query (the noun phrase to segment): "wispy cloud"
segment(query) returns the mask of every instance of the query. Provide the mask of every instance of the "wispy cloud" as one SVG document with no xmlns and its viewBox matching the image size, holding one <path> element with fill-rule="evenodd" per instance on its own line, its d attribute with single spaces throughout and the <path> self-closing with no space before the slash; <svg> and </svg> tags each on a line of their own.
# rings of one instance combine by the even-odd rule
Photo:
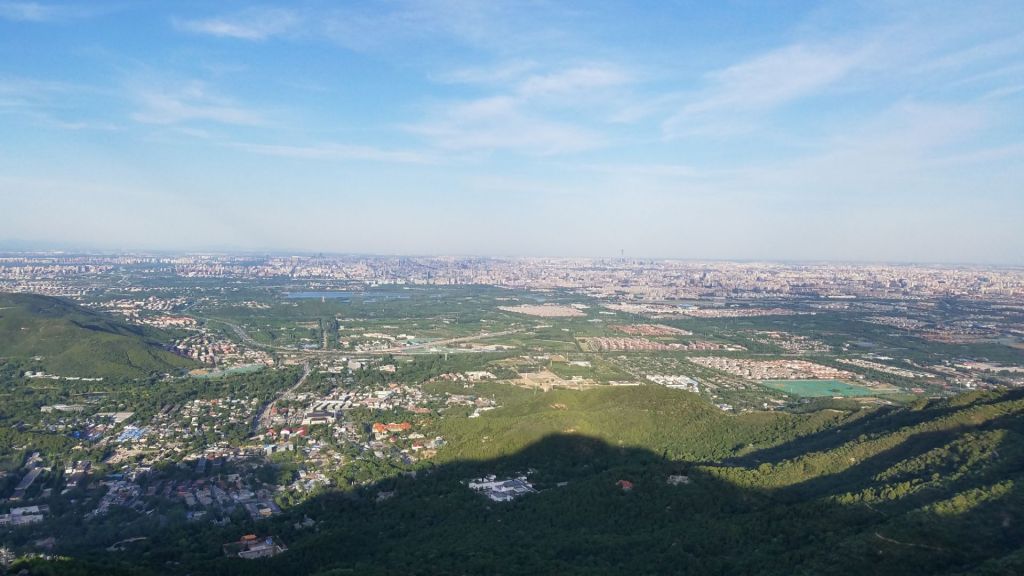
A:
<svg viewBox="0 0 1024 576">
<path fill-rule="evenodd" d="M 188 20 L 174 19 L 173 24 L 177 29 L 193 33 L 219 37 L 258 41 L 294 31 L 302 21 L 300 15 L 293 10 L 273 8 L 252 8 L 230 16 Z"/>
<path fill-rule="evenodd" d="M 717 186 L 723 190 L 732 190 L 784 203 L 789 201 L 814 203 L 827 202 L 852 203 L 859 200 L 914 197 L 924 194 L 939 195 L 959 187 L 955 180 L 955 167 L 950 163 L 968 150 L 976 149 L 984 132 L 992 126 L 993 117 L 983 106 L 959 104 L 937 105 L 909 101 L 895 105 L 873 117 L 856 130 L 834 134 L 825 139 L 809 154 L 756 166 L 739 167 L 723 175 Z"/>
<path fill-rule="evenodd" d="M 487 66 L 464 67 L 432 75 L 431 79 L 437 82 L 448 84 L 490 85 L 504 85 L 519 80 L 539 67 L 538 63 L 531 60 L 514 60 Z"/>
<path fill-rule="evenodd" d="M 472 102 L 450 108 L 435 118 L 407 127 L 410 132 L 424 137 L 440 148 L 468 152 L 485 152 L 504 150 L 531 155 L 544 156 L 582 151 L 603 145 L 606 140 L 604 136 L 590 129 L 530 115 L 514 109 L 491 108 L 483 103 Z"/>
<path fill-rule="evenodd" d="M 41 127 L 59 130 L 72 131 L 91 131 L 114 132 L 123 129 L 121 125 L 104 120 L 90 120 L 86 119 L 66 120 L 59 117 L 51 113 L 42 111 L 26 111 L 25 115 L 35 120 Z"/>
<path fill-rule="evenodd" d="M 632 79 L 630 75 L 618 66 L 592 64 L 574 67 L 547 74 L 534 75 L 527 78 L 518 86 L 517 93 L 526 98 L 532 98 L 556 96 L 571 96 L 584 92 L 603 89 L 628 84 Z"/>
<path fill-rule="evenodd" d="M 552 4 L 539 3 L 532 6 L 530 11 L 524 12 L 522 4 L 513 0 L 395 0 L 388 2 L 371 2 L 351 5 L 324 13 L 321 18 L 320 28 L 325 36 L 335 42 L 350 49 L 389 52 L 405 52 L 416 46 L 425 46 L 442 38 L 466 46 L 508 53 L 535 43 L 540 37 L 551 34 L 543 16 L 557 10 Z"/>
<path fill-rule="evenodd" d="M 539 38 L 551 39 L 562 34 L 552 32 L 552 27 L 543 24 L 543 16 L 565 11 L 552 4 L 542 3 L 533 6 L 531 12 L 524 12 L 520 3 L 513 0 L 379 0 L 359 3 L 295 3 L 286 8 L 264 5 L 227 13 L 214 13 L 206 17 L 179 17 L 170 19 L 176 29 L 190 33 L 247 40 L 263 40 L 271 37 L 287 35 L 328 42 L 355 51 L 371 51 L 379 54 L 400 55 L 405 59 L 423 49 L 430 50 L 439 42 L 453 42 L 464 46 L 504 53 L 515 51 L 517 47 L 534 46 Z"/>
<path fill-rule="evenodd" d="M 818 93 L 846 76 L 871 53 L 870 47 L 847 52 L 836 47 L 793 44 L 707 74 L 705 88 L 664 122 L 663 129 L 669 136 L 693 130 L 701 131 L 710 120 L 724 120 L 728 123 L 735 121 L 735 114 L 769 110 Z"/>
<path fill-rule="evenodd" d="M 165 86 L 150 86 L 135 91 L 135 96 L 139 109 L 130 115 L 133 120 L 141 123 L 167 125 L 193 121 L 203 121 L 229 125 L 253 126 L 265 124 L 262 114 L 224 97 L 213 93 L 202 81 L 191 81 L 180 87 L 168 90 Z"/>
<path fill-rule="evenodd" d="M 407 131 L 426 139 L 439 148 L 467 152 L 486 152 L 501 150 L 540 156 L 578 152 L 604 145 L 606 138 L 593 129 L 553 118 L 531 108 L 528 101 L 515 96 L 495 96 L 447 104 L 434 111 L 426 120 L 406 126 Z"/>
<path fill-rule="evenodd" d="M 1007 57 L 1018 58 L 1024 55 L 1024 34 L 1015 34 L 948 52 L 929 60 L 918 68 L 922 71 L 947 71 L 951 69 L 958 69 L 981 62 L 994 61 Z"/>
<path fill-rule="evenodd" d="M 305 146 L 271 144 L 233 143 L 230 146 L 259 154 L 278 157 L 323 160 L 388 162 L 393 163 L 424 164 L 436 163 L 436 158 L 422 152 L 407 150 L 388 150 L 370 146 L 330 143 Z"/>
<path fill-rule="evenodd" d="M 837 3 L 780 10 L 753 8 L 739 18 L 721 5 L 706 9 L 706 19 L 675 3 L 571 3 L 549 0 L 370 0 L 357 3 L 324 2 L 126 3 L 120 0 L 0 0 L 0 26 L 15 30 L 23 49 L 0 68 L 0 139 L 10 153 L 0 158 L 4 174 L 65 174 L 67 189 L 38 188 L 38 197 L 80 199 L 81 205 L 64 211 L 69 229 L 93 200 L 72 185 L 91 173 L 96 182 L 125 182 L 125 191 L 150 176 L 171 190 L 233 207 L 248 205 L 256 238 L 283 216 L 299 218 L 303 203 L 274 193 L 281 182 L 291 182 L 342 209 L 401 205 L 395 219 L 437 248 L 436 232 L 458 247 L 467 235 L 456 222 L 482 222 L 480 230 L 540 214 L 551 234 L 528 230 L 503 242 L 511 251 L 615 250 L 654 254 L 687 245 L 737 255 L 883 255 L 912 235 L 935 244 L 920 253 L 940 254 L 961 240 L 950 235 L 960 217 L 979 238 L 967 242 L 983 255 L 993 243 L 986 215 L 1019 216 L 1021 210 L 1024 37 L 1019 29 L 1024 3 L 1004 0 L 999 3 Z M 117 151 L 132 147 L 141 160 L 159 163 L 185 144 L 203 152 L 208 179 L 141 174 L 124 164 Z M 338 227 L 310 226 L 272 241 L 330 242 Z M 109 26 L 60 26 L 86 11 L 119 9 Z M 46 216 L 47 205 L 25 199 L 28 222 Z M 1019 222 L 1001 227 L 1022 254 Z M 18 143 L 35 130 L 45 155 Z M 113 33 L 127 25 L 154 42 Z M 135 205 L 111 194 L 98 194 L 108 205 Z M 339 170 L 348 178 L 345 195 L 335 194 Z M 570 210 L 581 216 L 569 224 L 555 221 Z M 344 242 L 375 238 L 358 230 Z M 631 231 L 623 236 L 593 232 L 612 228 Z M 705 30 L 728 21 L 712 39 Z M 515 193 L 515 203 L 494 203 Z"/>
<path fill-rule="evenodd" d="M 862 54 L 837 52 L 830 48 L 801 45 L 796 45 L 783 48 L 710 74 L 709 78 L 713 86 L 711 94 L 686 107 L 683 113 L 697 113 L 721 109 L 763 108 L 779 105 L 812 94 L 841 78 L 862 58 Z"/>
<path fill-rule="evenodd" d="M 513 60 L 482 67 L 461 68 L 432 76 L 433 80 L 443 83 L 480 85 L 512 93 L 521 98 L 535 98 L 568 96 L 625 85 L 634 81 L 632 75 L 620 66 L 603 62 L 593 62 L 559 67 L 548 65 L 548 70 L 542 72 L 540 63 L 530 60 Z"/>
<path fill-rule="evenodd" d="M 60 12 L 57 8 L 36 3 L 26 2 L 5 2 L 0 4 L 0 18 L 18 21 L 41 22 L 53 19 Z"/>
<path fill-rule="evenodd" d="M 53 4 L 33 2 L 0 2 L 0 18 L 13 21 L 42 23 L 47 22 L 56 22 L 88 17 L 98 14 L 104 10 L 97 6 L 68 4 Z"/>
<path fill-rule="evenodd" d="M 52 80 L 40 80 L 31 78 L 3 76 L 0 79 L 0 98 L 4 98 L 10 103 L 25 103 L 43 101 L 56 94 L 72 91 L 76 88 L 71 84 L 64 82 Z"/>
<path fill-rule="evenodd" d="M 534 64 L 528 66 L 515 62 L 494 68 L 501 73 L 489 76 L 478 70 L 460 70 L 446 78 L 472 82 L 481 82 L 493 88 L 496 94 L 476 99 L 451 102 L 433 108 L 426 120 L 406 126 L 410 132 L 427 139 L 440 148 L 464 151 L 483 151 L 504 150 L 533 155 L 552 155 L 577 152 L 606 145 L 607 137 L 591 122 L 573 121 L 567 111 L 578 110 L 583 104 L 602 106 L 605 92 L 632 83 L 632 77 L 619 67 L 604 63 L 591 63 L 539 72 Z"/>
<path fill-rule="evenodd" d="M 0 113 L 13 114 L 27 118 L 44 128 L 75 131 L 82 130 L 114 131 L 122 128 L 115 123 L 98 117 L 97 114 L 84 111 L 75 102 L 90 97 L 105 95 L 104 91 L 93 87 L 66 82 L 22 77 L 0 77 Z"/>
<path fill-rule="evenodd" d="M 676 179 L 683 178 L 694 178 L 702 175 L 702 172 L 689 165 L 654 163 L 602 163 L 600 164 L 584 164 L 571 167 L 573 168 L 601 174 L 605 174 L 635 178 L 639 177 Z"/>
</svg>

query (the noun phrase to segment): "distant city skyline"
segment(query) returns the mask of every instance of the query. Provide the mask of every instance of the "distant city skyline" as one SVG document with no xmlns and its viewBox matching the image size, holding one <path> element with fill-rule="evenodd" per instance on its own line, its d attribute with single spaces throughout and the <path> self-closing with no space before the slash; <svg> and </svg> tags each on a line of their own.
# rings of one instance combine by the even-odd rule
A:
<svg viewBox="0 0 1024 576">
<path fill-rule="evenodd" d="M 1024 4 L 1017 2 L 720 3 L 407 0 L 340 5 L 312 0 L 281 4 L 233 2 L 68 3 L 0 1 L 0 249 L 135 250 L 585 257 L 616 257 L 724 260 L 1024 264 Z"/>
<path fill-rule="evenodd" d="M 155 248 L 148 249 L 83 247 L 79 246 L 57 246 L 20 242 L 0 242 L 0 258 L 96 257 L 150 257 L 159 258 L 182 257 L 213 257 L 267 259 L 291 258 L 311 260 L 360 259 L 374 260 L 405 259 L 451 259 L 455 261 L 491 260 L 496 261 L 535 261 L 653 263 L 659 262 L 698 265 L 733 264 L 737 265 L 822 266 L 933 268 L 941 269 L 1020 270 L 1024 265 L 1010 262 L 864 260 L 757 258 L 713 258 L 618 254 L 584 256 L 539 254 L 455 253 L 369 252 L 263 249 L 245 249 L 215 248 L 186 250 Z"/>
</svg>

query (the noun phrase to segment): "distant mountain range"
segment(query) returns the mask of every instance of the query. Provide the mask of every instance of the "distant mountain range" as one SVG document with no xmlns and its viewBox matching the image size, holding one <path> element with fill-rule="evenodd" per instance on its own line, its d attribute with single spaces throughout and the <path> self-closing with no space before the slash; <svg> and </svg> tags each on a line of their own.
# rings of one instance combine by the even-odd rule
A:
<svg viewBox="0 0 1024 576">
<path fill-rule="evenodd" d="M 87 309 L 67 300 L 40 295 L 0 293 L 0 357 L 27 361 L 39 357 L 34 364 L 46 372 L 62 376 L 99 377 L 140 377 L 191 366 L 193 362 L 168 351 L 168 334 L 155 329 L 132 325 L 111 316 Z"/>
</svg>

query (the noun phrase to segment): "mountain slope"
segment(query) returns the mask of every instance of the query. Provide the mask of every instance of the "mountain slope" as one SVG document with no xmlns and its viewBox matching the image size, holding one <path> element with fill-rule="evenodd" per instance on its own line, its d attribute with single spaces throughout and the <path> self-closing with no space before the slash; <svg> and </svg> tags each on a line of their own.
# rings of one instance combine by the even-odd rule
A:
<svg viewBox="0 0 1024 576">
<path fill-rule="evenodd" d="M 130 325 L 117 319 L 82 307 L 63 299 L 31 294 L 5 294 L 0 294 L 0 358 L 28 359 L 41 356 L 39 364 L 47 372 L 65 376 L 139 377 L 155 372 L 164 372 L 192 365 L 191 361 L 178 356 L 162 347 L 167 336 L 159 330 Z"/>
<path fill-rule="evenodd" d="M 181 526 L 168 530 L 156 517 L 126 515 L 119 532 L 95 541 L 66 542 L 70 554 L 86 561 L 157 574 L 408 574 L 823 574 L 905 575 L 1020 574 L 1024 568 L 1024 391 L 969 395 L 902 408 L 853 413 L 831 426 L 758 451 L 715 462 L 668 458 L 663 451 L 619 445 L 611 430 L 606 441 L 576 433 L 547 435 L 514 452 L 486 459 L 470 457 L 448 461 L 416 475 L 388 478 L 348 493 L 327 493 L 247 530 L 284 539 L 291 551 L 264 562 L 225 559 L 216 544 L 238 538 L 239 527 Z M 665 397 L 632 390 L 613 393 L 580 392 L 576 401 L 539 420 L 530 420 L 537 406 L 505 416 L 495 409 L 494 440 L 510 432 L 505 417 L 539 423 L 550 419 L 583 422 L 598 415 L 609 422 L 667 408 L 661 427 L 693 417 L 705 424 L 686 431 L 715 437 L 745 423 L 743 418 L 685 409 L 689 400 L 672 407 Z M 540 492 L 506 503 L 494 503 L 468 489 L 464 481 L 489 473 L 503 477 L 527 471 Z M 112 541 L 160 531 L 161 536 L 117 557 L 100 551 Z M 689 483 L 669 485 L 669 475 L 687 474 Z M 618 481 L 627 479 L 634 488 L 624 491 Z M 300 526 L 306 517 L 315 522 L 313 529 Z M 396 494 L 385 501 L 376 497 L 384 491 Z"/>
<path fill-rule="evenodd" d="M 549 436 L 508 457 L 481 462 L 463 461 L 442 467 L 431 478 L 385 484 L 384 489 L 397 488 L 399 496 L 380 505 L 325 498 L 302 509 L 320 523 L 318 537 L 296 539 L 291 561 L 306 554 L 319 559 L 308 568 L 327 574 L 333 569 L 387 573 L 396 571 L 456 573 L 465 572 L 567 573 L 813 574 L 839 571 L 844 574 L 1020 574 L 1024 552 L 1024 393 L 1015 392 L 980 394 L 860 415 L 812 436 L 833 438 L 800 452 L 806 436 L 729 462 L 701 464 L 664 458 L 662 452 L 617 446 L 576 434 Z M 491 504 L 464 489 L 458 480 L 489 472 L 506 473 L 533 468 L 544 492 L 507 505 Z M 708 436 L 728 436 L 743 418 L 721 418 L 700 431 Z M 684 472 L 691 478 L 687 486 L 668 486 L 667 475 Z M 356 550 L 322 552 L 331 541 L 356 544 Z M 626 493 L 615 484 L 620 478 L 633 482 L 635 489 Z M 424 570 L 420 558 L 431 558 L 436 564 Z M 684 413 L 671 419 L 686 427 Z M 276 561 L 283 566 L 289 554 Z"/>
</svg>

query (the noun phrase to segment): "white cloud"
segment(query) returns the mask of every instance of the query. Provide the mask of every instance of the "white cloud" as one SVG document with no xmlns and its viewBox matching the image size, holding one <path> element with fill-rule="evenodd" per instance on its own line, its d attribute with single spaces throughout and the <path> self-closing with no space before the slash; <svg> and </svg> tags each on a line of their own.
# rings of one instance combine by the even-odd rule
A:
<svg viewBox="0 0 1024 576">
<path fill-rule="evenodd" d="M 532 76 L 523 81 L 519 86 L 517 92 L 524 97 L 531 98 L 557 96 L 569 96 L 584 92 L 625 85 L 631 81 L 631 77 L 624 71 L 614 66 L 597 64 L 575 67 L 553 73 Z"/>
<path fill-rule="evenodd" d="M 757 166 L 739 167 L 721 176 L 715 184 L 718 189 L 783 204 L 805 205 L 841 203 L 848 206 L 867 200 L 917 198 L 946 195 L 961 197 L 965 192 L 954 159 L 979 145 L 977 137 L 992 125 L 992 117 L 983 107 L 968 105 L 941 105 L 904 102 L 884 111 L 854 130 L 844 131 L 821 142 L 811 154 Z M 834 214 L 842 209 L 833 206 L 830 210 Z"/>
<path fill-rule="evenodd" d="M 606 141 L 601 135 L 582 127 L 526 116 L 516 113 L 496 115 L 487 118 L 461 119 L 456 111 L 441 119 L 410 126 L 409 130 L 430 140 L 438 147 L 452 150 L 472 152 L 488 152 L 496 150 L 507 150 L 532 155 L 550 155 L 582 151 L 602 145 Z"/>
<path fill-rule="evenodd" d="M 694 178 L 701 176 L 702 172 L 690 165 L 653 163 L 603 163 L 599 164 L 583 164 L 575 167 L 579 169 L 597 173 L 633 179 L 640 178 L 663 178 L 667 179 Z"/>
<path fill-rule="evenodd" d="M 350 49 L 394 53 L 406 56 L 417 47 L 430 48 L 440 37 L 463 45 L 509 54 L 527 46 L 536 46 L 537 39 L 548 33 L 541 14 L 550 12 L 551 6 L 535 5 L 527 12 L 522 11 L 522 4 L 513 0 L 396 0 L 388 2 L 353 4 L 320 14 L 319 28 L 327 38 Z"/>
<path fill-rule="evenodd" d="M 31 78 L 6 76 L 0 78 L 0 97 L 6 98 L 9 103 L 23 103 L 44 101 L 56 94 L 74 91 L 77 87 L 68 83 L 49 80 L 40 80 Z"/>
<path fill-rule="evenodd" d="M 132 120 L 143 123 L 167 125 L 193 121 L 207 121 L 221 124 L 251 126 L 260 125 L 265 122 L 261 114 L 240 105 L 228 99 L 212 94 L 202 82 L 192 81 L 179 88 L 169 89 L 163 86 L 157 87 L 150 86 L 135 92 L 139 109 L 131 115 Z"/>
<path fill-rule="evenodd" d="M 848 75 L 855 67 L 864 62 L 871 52 L 870 47 L 846 52 L 835 47 L 793 44 L 710 73 L 706 77 L 707 86 L 664 123 L 663 128 L 667 134 L 673 135 L 694 130 L 704 131 L 703 125 L 713 120 L 723 120 L 735 126 L 735 114 L 768 110 L 816 94 Z"/>
<path fill-rule="evenodd" d="M 776 106 L 813 93 L 843 77 L 860 59 L 859 54 L 841 53 L 827 48 L 798 45 L 794 45 L 758 57 L 711 74 L 710 79 L 716 87 L 710 96 L 687 107 L 686 112 L 699 112 L 723 108 L 756 108 Z"/>
<path fill-rule="evenodd" d="M 0 78 L 0 112 L 17 115 L 28 118 L 40 127 L 65 130 L 92 130 L 111 131 L 118 130 L 122 127 L 100 117 L 94 112 L 86 112 L 79 106 L 74 105 L 76 100 L 105 95 L 104 90 L 89 86 L 65 82 L 10 76 Z"/>
<path fill-rule="evenodd" d="M 445 149 L 472 152 L 487 152 L 497 150 L 506 150 L 532 155 L 550 155 L 582 151 L 602 145 L 606 139 L 588 128 L 546 118 L 526 108 L 520 100 L 506 96 L 499 96 L 448 105 L 429 119 L 406 127 L 410 132 L 428 139 L 436 146 Z"/>
<path fill-rule="evenodd" d="M 420 152 L 408 150 L 389 150 L 368 146 L 331 143 L 306 146 L 242 143 L 233 143 L 232 146 L 259 154 L 280 157 L 323 160 L 391 162 L 396 163 L 425 164 L 432 163 L 436 160 L 428 155 Z"/>
<path fill-rule="evenodd" d="M 0 2 L 0 18 L 13 21 L 42 23 L 47 22 L 54 22 L 87 17 L 96 14 L 101 10 L 94 6 L 65 4 L 46 4 L 34 2 L 18 2 Z"/>
<path fill-rule="evenodd" d="M 175 27 L 181 30 L 193 33 L 228 38 L 258 41 L 293 31 L 302 21 L 298 14 L 291 10 L 271 8 L 253 8 L 239 13 L 233 16 L 191 20 L 173 20 Z"/>
<path fill-rule="evenodd" d="M 1019 58 L 1024 52 L 1024 33 L 1014 35 L 976 44 L 950 52 L 927 61 L 920 67 L 920 71 L 947 71 L 953 69 L 957 69 L 987 61 L 996 61 L 1006 57 Z"/>
<path fill-rule="evenodd" d="M 480 82 L 486 85 L 496 84 L 496 94 L 478 99 L 451 102 L 435 108 L 428 119 L 405 127 L 411 132 L 429 140 L 435 145 L 448 150 L 489 152 L 495 150 L 506 150 L 531 155 L 552 155 L 577 152 L 606 145 L 608 139 L 590 122 L 571 118 L 584 108 L 606 106 L 607 90 L 624 86 L 632 82 L 632 77 L 620 68 L 609 64 L 595 63 L 566 67 L 549 72 L 528 74 L 537 66 L 513 62 L 495 68 L 496 74 L 489 75 L 480 69 L 460 70 L 443 78 L 469 82 Z"/>
<path fill-rule="evenodd" d="M 18 21 L 43 22 L 53 19 L 58 13 L 55 7 L 29 2 L 4 2 L 0 4 L 0 18 Z"/>
<path fill-rule="evenodd" d="M 489 66 L 461 68 L 432 76 L 433 81 L 449 84 L 492 85 L 499 84 L 506 85 L 512 82 L 517 81 L 538 67 L 538 63 L 527 60 L 514 60 Z"/>
</svg>

